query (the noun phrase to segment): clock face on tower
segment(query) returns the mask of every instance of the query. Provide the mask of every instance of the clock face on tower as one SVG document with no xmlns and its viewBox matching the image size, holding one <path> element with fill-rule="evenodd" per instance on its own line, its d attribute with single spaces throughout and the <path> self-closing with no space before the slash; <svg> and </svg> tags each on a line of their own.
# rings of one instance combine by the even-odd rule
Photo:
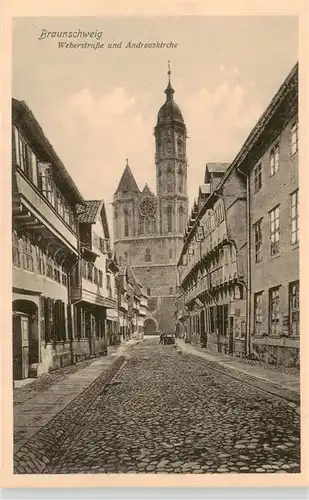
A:
<svg viewBox="0 0 309 500">
<path fill-rule="evenodd" d="M 140 211 L 141 215 L 145 216 L 152 217 L 155 215 L 156 209 L 155 201 L 150 198 L 144 198 L 141 203 L 140 206 Z"/>
</svg>

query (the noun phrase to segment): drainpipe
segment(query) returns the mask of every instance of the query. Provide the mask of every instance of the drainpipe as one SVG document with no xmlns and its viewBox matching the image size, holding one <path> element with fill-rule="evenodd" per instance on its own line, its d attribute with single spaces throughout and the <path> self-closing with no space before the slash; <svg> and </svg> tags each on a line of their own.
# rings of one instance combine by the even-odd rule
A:
<svg viewBox="0 0 309 500">
<path fill-rule="evenodd" d="M 246 178 L 246 197 L 247 231 L 247 284 L 246 289 L 247 293 L 246 296 L 246 328 L 245 345 L 245 349 L 246 355 L 250 355 L 251 351 L 251 304 L 252 300 L 251 295 L 251 207 L 250 184 L 250 177 L 239 169 L 237 166 L 236 169 L 240 175 Z"/>
</svg>

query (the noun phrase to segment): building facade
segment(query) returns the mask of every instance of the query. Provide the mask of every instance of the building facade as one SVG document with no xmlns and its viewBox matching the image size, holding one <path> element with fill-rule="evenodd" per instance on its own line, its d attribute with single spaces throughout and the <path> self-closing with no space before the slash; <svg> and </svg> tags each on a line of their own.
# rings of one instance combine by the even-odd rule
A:
<svg viewBox="0 0 309 500">
<path fill-rule="evenodd" d="M 116 264 L 111 258 L 110 241 L 104 202 L 103 200 L 91 200 L 85 202 L 85 207 L 79 208 L 78 218 L 80 243 L 80 258 L 71 274 L 71 287 L 72 303 L 74 307 L 74 329 L 77 341 L 74 354 L 78 360 L 105 353 L 109 344 L 114 340 L 113 335 L 118 332 L 117 325 L 108 317 L 113 315 L 110 311 L 116 311 L 115 273 L 119 270 Z M 117 322 L 117 314 L 114 315 Z"/>
<path fill-rule="evenodd" d="M 12 106 L 12 252 L 13 268 L 12 272 L 13 290 L 13 376 L 15 380 L 37 376 L 52 369 L 72 363 L 74 348 L 74 334 L 72 324 L 72 304 L 70 295 L 69 278 L 71 270 L 78 261 L 79 257 L 77 206 L 82 205 L 84 201 L 76 186 L 45 136 L 40 126 L 25 102 L 13 99 Z"/>
<path fill-rule="evenodd" d="M 174 328 L 174 310 L 177 293 L 177 264 L 183 243 L 183 235 L 188 211 L 187 188 L 186 127 L 180 109 L 173 99 L 174 90 L 171 85 L 169 72 L 169 81 L 165 91 L 166 101 L 158 112 L 157 123 L 154 131 L 156 150 L 155 157 L 157 194 L 152 193 L 146 183 L 142 192 L 138 187 L 128 163 L 127 164 L 114 196 L 113 209 L 114 243 L 119 265 L 131 266 L 137 280 L 146 290 L 148 297 L 148 309 L 145 333 L 153 333 L 159 330 L 165 331 Z"/>
<path fill-rule="evenodd" d="M 109 345 L 133 337 L 142 338 L 147 307 L 147 295 L 130 270 L 126 274 L 127 280 L 125 285 L 130 294 L 117 289 L 116 282 L 119 271 L 115 254 L 111 249 L 109 229 L 103 200 L 85 201 L 46 137 L 42 129 L 25 102 L 12 99 L 12 274 L 13 286 L 12 308 L 13 338 L 13 379 L 18 380 L 35 377 L 58 368 L 92 357 L 106 354 Z M 124 313 L 122 306 L 126 302 Z"/>
<path fill-rule="evenodd" d="M 228 164 L 206 164 L 204 184 L 200 186 L 198 202 L 194 204 L 185 236 L 184 244 L 178 267 L 180 284 L 180 292 L 177 304 L 177 318 L 182 327 L 178 329 L 189 342 L 200 343 L 210 351 L 233 354 L 245 352 L 245 329 L 246 313 L 244 288 L 246 279 L 246 187 L 242 178 L 235 170 L 228 171 Z M 204 193 L 203 203 L 200 209 L 201 201 L 199 196 Z"/>
<path fill-rule="evenodd" d="M 276 94 L 231 164 L 225 168 L 217 166 L 213 184 L 205 182 L 199 189 L 198 201 L 194 205 L 186 232 L 184 244 L 178 266 L 180 290 L 177 302 L 176 315 L 178 333 L 189 341 L 197 341 L 207 348 L 214 351 L 247 356 L 273 364 L 292 366 L 299 364 L 299 212 L 298 169 L 298 65 L 296 65 Z M 212 178 L 206 168 L 205 181 Z"/>
<path fill-rule="evenodd" d="M 299 272 L 299 186 L 298 163 L 298 67 L 296 66 L 290 74 L 264 114 L 264 123 L 256 133 L 257 137 L 250 148 L 244 153 L 244 157 L 239 166 L 241 172 L 245 174 L 248 182 L 248 233 L 250 240 L 250 252 L 249 256 L 250 268 L 250 315 L 248 319 L 251 339 L 251 352 L 253 356 L 272 364 L 297 365 L 299 361 L 299 345 L 300 323 L 299 300 L 300 289 Z"/>
</svg>

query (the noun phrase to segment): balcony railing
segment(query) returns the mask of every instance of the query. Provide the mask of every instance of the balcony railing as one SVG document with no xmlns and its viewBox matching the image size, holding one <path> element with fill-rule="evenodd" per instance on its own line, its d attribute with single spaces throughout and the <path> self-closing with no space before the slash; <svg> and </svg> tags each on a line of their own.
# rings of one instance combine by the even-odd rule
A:
<svg viewBox="0 0 309 500">
<path fill-rule="evenodd" d="M 193 300 L 194 300 L 200 296 L 204 293 L 210 288 L 209 283 L 209 275 L 206 275 L 201 278 L 194 287 L 193 287 L 184 294 L 184 300 L 186 304 L 187 304 Z"/>
<path fill-rule="evenodd" d="M 13 194 L 12 198 L 13 204 L 13 216 L 17 221 L 19 218 L 21 223 L 25 222 L 27 224 L 32 225 L 36 222 L 43 224 L 46 230 L 60 242 L 72 251 L 77 252 L 77 235 L 71 225 L 58 213 L 56 209 L 41 192 L 27 177 L 20 169 L 16 169 L 15 184 L 13 188 Z M 33 219 L 28 221 L 30 214 Z"/>
</svg>

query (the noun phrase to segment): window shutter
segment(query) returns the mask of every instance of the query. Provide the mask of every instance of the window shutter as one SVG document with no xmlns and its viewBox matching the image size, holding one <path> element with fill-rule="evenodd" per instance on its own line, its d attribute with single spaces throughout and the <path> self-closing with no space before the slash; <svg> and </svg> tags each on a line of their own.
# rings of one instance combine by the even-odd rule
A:
<svg viewBox="0 0 309 500">
<path fill-rule="evenodd" d="M 62 334 L 62 340 L 65 341 L 67 339 L 66 330 L 65 311 L 65 305 L 62 301 L 61 303 L 61 316 Z"/>
<path fill-rule="evenodd" d="M 54 299 L 50 299 L 51 311 L 50 315 L 51 323 L 51 338 L 54 342 L 56 339 L 56 308 L 55 301 Z"/>
<path fill-rule="evenodd" d="M 50 301 L 51 299 L 46 297 L 45 300 L 44 304 L 45 312 L 45 341 L 46 343 L 50 342 L 51 336 L 51 327 L 50 314 L 51 308 Z"/>
<path fill-rule="evenodd" d="M 44 341 L 46 337 L 45 329 L 46 309 L 46 304 L 45 306 L 46 299 L 44 296 L 40 296 L 40 337 L 41 341 Z"/>
</svg>

